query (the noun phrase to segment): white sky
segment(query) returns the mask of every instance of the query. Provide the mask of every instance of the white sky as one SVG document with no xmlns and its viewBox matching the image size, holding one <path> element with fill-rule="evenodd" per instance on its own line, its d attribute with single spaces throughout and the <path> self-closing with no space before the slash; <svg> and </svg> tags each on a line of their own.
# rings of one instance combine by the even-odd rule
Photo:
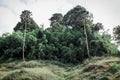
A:
<svg viewBox="0 0 120 80">
<path fill-rule="evenodd" d="M 49 21 L 48 19 L 53 15 L 51 14 L 58 13 L 62 13 L 64 15 L 67 11 L 71 9 L 77 5 L 80 5 L 84 7 L 93 14 L 94 18 L 94 22 L 100 22 L 104 24 L 105 29 L 110 29 L 109 33 L 111 33 L 113 27 L 114 27 L 120 24 L 120 11 L 119 7 L 120 3 L 120 0 L 0 0 L 0 35 L 6 32 L 13 32 L 13 28 L 14 28 L 18 21 L 20 21 L 19 15 L 21 14 L 21 11 L 26 10 L 26 9 L 31 11 L 33 15 L 33 19 L 37 22 L 38 25 L 44 24 L 45 27 L 49 27 Z"/>
</svg>

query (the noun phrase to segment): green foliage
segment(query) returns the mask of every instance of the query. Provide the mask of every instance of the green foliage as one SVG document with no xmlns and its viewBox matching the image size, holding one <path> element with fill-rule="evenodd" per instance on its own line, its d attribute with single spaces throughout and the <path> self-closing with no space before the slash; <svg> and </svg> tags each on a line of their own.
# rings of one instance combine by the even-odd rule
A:
<svg viewBox="0 0 120 80">
<path fill-rule="evenodd" d="M 62 23 L 62 21 L 63 17 L 61 13 L 57 13 L 53 14 L 53 16 L 49 19 L 51 22 L 51 26 L 53 26 L 53 24 L 57 22 L 58 23 Z"/>
<path fill-rule="evenodd" d="M 104 27 L 103 26 L 101 23 L 97 23 L 96 25 L 92 24 L 94 23 L 88 18 L 91 17 L 89 12 L 84 8 L 80 6 L 76 6 L 76 7 L 72 9 L 62 18 L 62 14 L 54 14 L 52 18 L 51 16 L 51 22 L 53 22 L 52 27 L 46 29 L 40 28 L 38 29 L 34 27 L 30 27 L 31 24 L 31 26 L 36 25 L 30 16 L 31 12 L 30 14 L 29 11 L 27 11 L 29 15 L 27 16 L 26 16 L 23 14 L 27 12 L 26 11 L 21 14 L 21 21 L 22 22 L 18 23 L 19 28 L 14 33 L 10 34 L 7 33 L 0 37 L 0 58 L 3 59 L 7 59 L 11 58 L 16 59 L 22 58 L 22 49 L 23 37 L 23 33 L 19 31 L 21 27 L 20 26 L 25 24 L 25 21 L 29 22 L 27 19 L 26 21 L 26 17 L 30 19 L 30 24 L 27 24 L 28 26 L 27 30 L 31 30 L 26 33 L 25 54 L 26 61 L 28 59 L 33 59 L 52 60 L 58 60 L 64 62 L 68 62 L 75 63 L 80 62 L 87 58 L 88 58 L 87 52 L 86 41 L 86 37 L 84 31 L 83 24 L 81 24 L 81 19 L 85 17 L 86 21 L 85 28 L 86 26 L 86 33 L 88 37 L 88 43 L 90 51 L 90 55 L 93 56 L 113 55 L 117 55 L 118 53 L 117 46 L 111 43 L 111 36 L 107 34 L 103 34 L 101 35 L 97 32 Z M 70 26 L 74 28 L 70 28 L 67 26 Z M 63 24 L 61 22 L 62 20 Z"/>
<path fill-rule="evenodd" d="M 97 32 L 102 29 L 103 29 L 103 27 L 102 23 L 96 23 L 94 26 L 93 30 L 96 32 Z"/>
<path fill-rule="evenodd" d="M 0 47 L 1 55 L 0 53 L 1 57 L 3 57 L 4 59 L 13 58 L 20 58 L 20 54 L 21 50 L 22 42 L 23 37 L 21 36 L 24 35 L 20 32 L 15 32 L 17 33 L 13 33 L 12 35 L 5 36 L 7 37 L 2 37 L 2 39 L 0 41 Z"/>
<path fill-rule="evenodd" d="M 65 30 L 65 26 L 56 22 L 57 23 L 53 23 L 51 30 L 55 32 L 63 32 Z"/>
<path fill-rule="evenodd" d="M 20 14 L 21 22 L 18 22 L 14 29 L 14 31 L 22 31 L 23 32 L 25 28 L 25 24 L 27 24 L 26 30 L 29 31 L 33 31 L 31 30 L 38 29 L 39 28 L 35 21 L 31 18 L 32 13 L 30 11 L 26 10 L 22 11 L 22 12 L 21 16 Z"/>
<path fill-rule="evenodd" d="M 83 25 L 82 19 L 84 18 L 90 20 L 88 19 L 93 16 L 90 16 L 90 13 L 83 7 L 79 5 L 75 7 L 69 11 L 67 13 L 63 18 L 63 24 L 67 26 L 76 27 L 82 27 Z"/>
<path fill-rule="evenodd" d="M 52 29 L 50 30 L 56 32 L 61 32 L 65 30 L 65 27 L 62 23 L 63 17 L 61 13 L 54 13 L 56 14 L 52 14 L 54 15 L 49 19 L 51 22 L 50 26 L 52 27 L 48 29 Z"/>
<path fill-rule="evenodd" d="M 94 39 L 90 41 L 91 49 L 90 47 L 91 51 L 90 49 L 92 55 L 96 55 L 95 54 L 100 56 L 105 55 L 113 55 L 118 54 L 117 46 L 116 45 L 111 43 L 111 39 L 110 35 L 104 35 L 106 34 L 101 35 L 97 34 L 94 34 Z"/>
<path fill-rule="evenodd" d="M 117 26 L 113 29 L 114 39 L 118 42 L 116 43 L 120 43 L 120 26 L 119 25 Z"/>
<path fill-rule="evenodd" d="M 115 73 L 119 71 L 120 69 L 120 63 L 119 63 L 113 62 L 115 63 L 111 63 L 110 66 L 109 71 L 114 74 Z"/>
</svg>

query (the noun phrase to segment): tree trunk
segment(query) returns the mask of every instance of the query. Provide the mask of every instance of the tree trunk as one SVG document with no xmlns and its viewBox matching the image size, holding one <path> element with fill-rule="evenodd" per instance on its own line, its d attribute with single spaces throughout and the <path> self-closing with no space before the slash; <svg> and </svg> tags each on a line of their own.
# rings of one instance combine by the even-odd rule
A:
<svg viewBox="0 0 120 80">
<path fill-rule="evenodd" d="M 85 27 L 86 21 L 87 20 L 83 19 L 84 31 L 85 36 L 86 38 L 86 42 L 87 54 L 90 60 L 90 58 L 91 58 L 89 50 L 88 38 L 86 30 L 86 25 Z"/>
<path fill-rule="evenodd" d="M 26 29 L 27 23 L 25 21 L 25 27 L 23 39 L 23 43 L 22 54 L 22 58 L 24 62 L 25 60 L 25 56 L 24 58 L 25 52 L 25 48 L 26 36 Z"/>
</svg>

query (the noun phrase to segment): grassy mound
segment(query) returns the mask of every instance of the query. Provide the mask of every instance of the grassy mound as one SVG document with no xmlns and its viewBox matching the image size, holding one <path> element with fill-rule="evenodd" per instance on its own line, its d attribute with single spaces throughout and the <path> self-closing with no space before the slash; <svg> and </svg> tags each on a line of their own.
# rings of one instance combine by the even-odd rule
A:
<svg viewBox="0 0 120 80">
<path fill-rule="evenodd" d="M 86 60 L 81 64 L 66 64 L 59 62 L 55 61 L 51 61 L 47 60 L 46 61 L 38 60 L 24 61 L 26 62 L 20 61 L 15 61 L 8 63 L 1 63 L 0 66 L 0 80 L 120 80 L 120 58 L 116 57 L 95 57 L 90 60 Z"/>
<path fill-rule="evenodd" d="M 23 69 L 18 71 L 12 72 L 14 73 L 9 74 L 2 79 L 4 80 L 58 80 L 59 78 L 59 77 L 48 70 L 44 68 L 40 69 L 42 68 L 35 68 L 33 69 Z"/>
</svg>

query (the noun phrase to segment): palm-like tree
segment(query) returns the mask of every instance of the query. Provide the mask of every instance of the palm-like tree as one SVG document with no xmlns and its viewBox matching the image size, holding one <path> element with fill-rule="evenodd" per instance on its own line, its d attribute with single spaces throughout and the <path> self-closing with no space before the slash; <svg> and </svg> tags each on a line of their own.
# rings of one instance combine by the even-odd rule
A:
<svg viewBox="0 0 120 80">
<path fill-rule="evenodd" d="M 26 38 L 26 32 L 27 24 L 29 24 L 31 20 L 31 17 L 30 16 L 32 15 L 30 11 L 29 10 L 25 10 L 21 12 L 23 13 L 20 15 L 21 21 L 22 22 L 24 23 L 24 35 L 23 40 L 22 53 L 22 58 L 24 62 L 25 60 L 25 56 L 24 58 L 25 52 L 25 44 L 26 40 L 25 42 Z"/>
</svg>

